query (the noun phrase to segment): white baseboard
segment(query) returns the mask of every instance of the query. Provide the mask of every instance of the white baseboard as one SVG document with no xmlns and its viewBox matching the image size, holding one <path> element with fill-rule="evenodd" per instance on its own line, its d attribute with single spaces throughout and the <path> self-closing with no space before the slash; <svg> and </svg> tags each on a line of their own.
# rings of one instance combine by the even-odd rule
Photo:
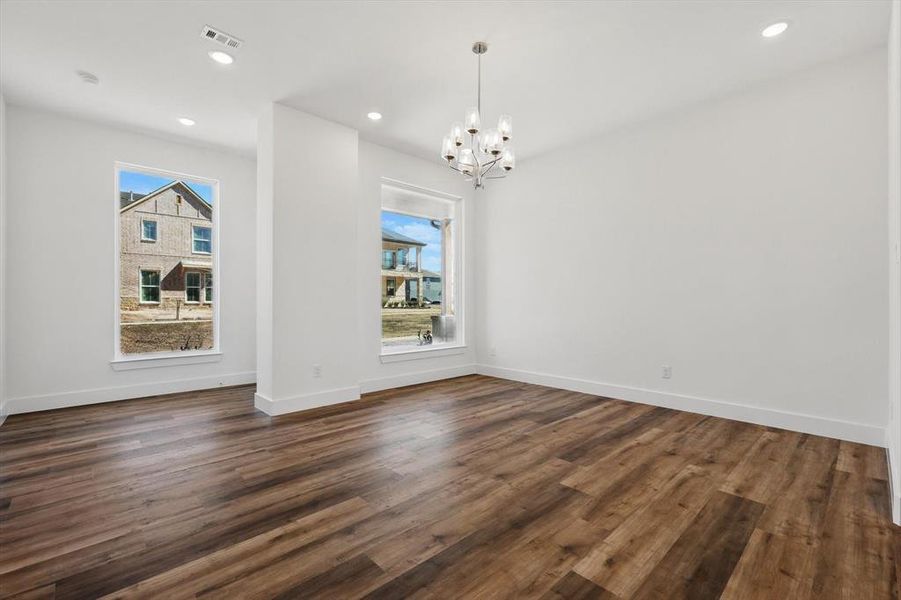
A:
<svg viewBox="0 0 901 600">
<path fill-rule="evenodd" d="M 881 447 L 885 446 L 885 429 L 879 426 L 825 418 L 812 415 L 720 401 L 692 396 L 639 388 L 616 385 L 581 379 L 487 365 L 478 365 L 478 373 L 528 383 L 569 390 L 702 414 L 850 441 Z"/>
<path fill-rule="evenodd" d="M 254 397 L 255 408 L 271 416 L 276 416 L 309 409 L 360 399 L 360 387 L 355 385 L 350 387 L 340 388 L 274 400 L 258 393 Z"/>
<path fill-rule="evenodd" d="M 477 373 L 477 365 L 472 364 L 436 369 L 380 378 L 365 380 L 360 383 L 361 392 L 366 393 L 436 381 L 473 374 Z"/>
<path fill-rule="evenodd" d="M 230 374 L 129 385 L 23 397 L 8 399 L 5 404 L 6 413 L 10 415 L 130 399 L 173 393 L 209 389 L 235 385 L 252 384 L 256 382 L 256 372 L 251 371 Z"/>
</svg>

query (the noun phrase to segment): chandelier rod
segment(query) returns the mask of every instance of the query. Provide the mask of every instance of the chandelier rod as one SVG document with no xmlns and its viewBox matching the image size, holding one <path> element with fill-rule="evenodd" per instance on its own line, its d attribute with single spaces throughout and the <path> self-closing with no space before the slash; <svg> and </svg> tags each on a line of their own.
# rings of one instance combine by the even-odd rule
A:
<svg viewBox="0 0 901 600">
<path fill-rule="evenodd" d="M 477 80 L 477 107 L 480 117 L 481 115 L 481 58 L 482 54 L 478 52 L 477 57 L 478 62 L 478 66 L 477 73 L 478 71 Z"/>
</svg>

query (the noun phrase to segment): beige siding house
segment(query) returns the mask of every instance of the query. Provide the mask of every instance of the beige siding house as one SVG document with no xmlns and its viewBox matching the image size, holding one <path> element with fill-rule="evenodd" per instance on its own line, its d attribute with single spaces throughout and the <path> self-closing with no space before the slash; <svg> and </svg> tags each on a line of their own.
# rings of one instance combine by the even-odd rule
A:
<svg viewBox="0 0 901 600">
<path fill-rule="evenodd" d="M 422 301 L 423 279 L 423 272 L 421 266 L 421 249 L 427 245 L 419 241 L 383 228 L 382 233 L 382 260 L 381 273 L 383 306 L 393 306 L 405 303 L 418 303 Z"/>
<path fill-rule="evenodd" d="M 145 195 L 126 192 L 120 192 L 120 306 L 123 311 L 151 308 L 170 310 L 182 305 L 202 307 L 210 307 L 213 301 L 212 260 L 212 207 L 180 180 Z"/>
</svg>

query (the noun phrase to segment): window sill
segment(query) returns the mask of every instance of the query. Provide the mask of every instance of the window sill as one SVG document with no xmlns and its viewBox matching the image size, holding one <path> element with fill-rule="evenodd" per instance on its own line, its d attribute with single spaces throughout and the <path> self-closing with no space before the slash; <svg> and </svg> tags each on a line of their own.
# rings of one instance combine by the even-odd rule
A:
<svg viewBox="0 0 901 600">
<path fill-rule="evenodd" d="M 391 363 L 411 360 L 442 357 L 463 354 L 467 348 L 465 345 L 449 345 L 447 346 L 435 346 L 430 348 L 418 347 L 412 349 L 408 349 L 392 351 L 383 351 L 380 355 L 380 361 L 383 363 Z"/>
<path fill-rule="evenodd" d="M 117 358 L 110 361 L 112 369 L 118 371 L 181 365 L 217 362 L 222 361 L 222 352 L 216 352 L 165 354 L 155 354 L 143 356 L 132 356 Z"/>
</svg>

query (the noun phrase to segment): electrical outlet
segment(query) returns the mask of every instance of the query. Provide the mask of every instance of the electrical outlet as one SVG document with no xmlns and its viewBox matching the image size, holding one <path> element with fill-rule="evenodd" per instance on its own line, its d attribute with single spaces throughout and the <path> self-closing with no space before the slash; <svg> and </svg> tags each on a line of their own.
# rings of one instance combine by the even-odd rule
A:
<svg viewBox="0 0 901 600">
<path fill-rule="evenodd" d="M 312 373 L 314 378 L 320 378 L 322 375 L 322 368 L 320 364 L 314 364 L 312 368 Z"/>
<path fill-rule="evenodd" d="M 662 375 L 661 375 L 663 379 L 670 379 L 672 376 L 672 367 L 668 365 L 663 365 L 662 368 Z"/>
</svg>

